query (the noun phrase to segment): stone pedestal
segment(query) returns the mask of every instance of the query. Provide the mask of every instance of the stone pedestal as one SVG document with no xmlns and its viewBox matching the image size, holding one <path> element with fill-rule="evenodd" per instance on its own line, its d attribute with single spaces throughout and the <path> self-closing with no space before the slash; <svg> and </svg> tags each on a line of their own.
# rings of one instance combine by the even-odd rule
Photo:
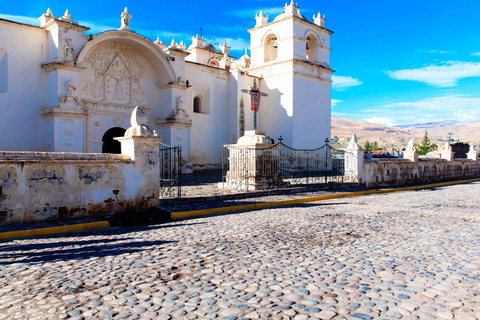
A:
<svg viewBox="0 0 480 320">
<path fill-rule="evenodd" d="M 124 172 L 123 174 L 130 176 L 130 185 L 126 187 L 127 197 L 136 199 L 136 210 L 143 209 L 158 205 L 159 193 L 160 162 L 159 153 L 159 142 L 166 137 L 160 136 L 155 136 L 156 133 L 147 126 L 145 114 L 139 107 L 136 107 L 132 114 L 131 121 L 131 126 L 125 133 L 124 137 L 113 138 L 121 143 L 121 151 L 123 155 L 128 155 L 131 160 L 135 161 L 133 172 Z"/>
<path fill-rule="evenodd" d="M 467 154 L 467 159 L 473 160 L 474 161 L 478 161 L 478 154 L 476 150 L 475 149 L 473 144 L 470 144 L 470 148 L 468 153 Z"/>
<path fill-rule="evenodd" d="M 450 142 L 446 142 L 446 143 L 443 150 L 442 151 L 441 155 L 441 159 L 445 159 L 448 161 L 453 161 L 454 159 L 454 153 L 450 144 L 448 143 Z"/>
<path fill-rule="evenodd" d="M 225 183 L 219 183 L 219 188 L 247 191 L 266 189 L 283 185 L 283 179 L 280 172 L 280 161 L 279 150 L 275 148 L 270 148 L 273 146 L 271 138 L 267 137 L 263 131 L 253 130 L 245 131 L 245 135 L 240 138 L 236 144 L 232 144 L 227 146 L 229 150 L 229 170 L 227 173 Z"/>
</svg>

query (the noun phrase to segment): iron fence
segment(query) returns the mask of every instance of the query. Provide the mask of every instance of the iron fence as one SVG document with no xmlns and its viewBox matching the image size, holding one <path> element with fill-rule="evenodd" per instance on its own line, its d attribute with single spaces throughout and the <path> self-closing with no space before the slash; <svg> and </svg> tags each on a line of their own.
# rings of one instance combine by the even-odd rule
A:
<svg viewBox="0 0 480 320">
<path fill-rule="evenodd" d="M 223 182 L 228 185 L 228 189 L 238 189 L 249 190 L 248 186 L 254 184 L 257 189 L 267 189 L 287 187 L 293 185 L 323 184 L 337 182 L 343 182 L 344 174 L 344 151 L 333 148 L 328 144 L 316 149 L 295 149 L 287 146 L 281 142 L 272 146 L 263 148 L 255 148 L 246 146 L 224 145 L 222 166 L 223 170 Z"/>
<path fill-rule="evenodd" d="M 181 198 L 181 146 L 171 146 L 161 143 L 159 144 L 160 158 L 160 187 L 159 194 L 161 199 L 172 198 Z"/>
</svg>

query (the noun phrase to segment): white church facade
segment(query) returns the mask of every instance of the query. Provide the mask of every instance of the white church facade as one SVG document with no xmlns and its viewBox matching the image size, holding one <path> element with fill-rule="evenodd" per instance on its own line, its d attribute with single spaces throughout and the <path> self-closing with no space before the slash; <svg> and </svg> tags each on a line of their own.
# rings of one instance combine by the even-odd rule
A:
<svg viewBox="0 0 480 320">
<path fill-rule="evenodd" d="M 276 140 L 282 135 L 284 144 L 297 148 L 315 148 L 323 145 L 326 138 L 330 138 L 331 95 L 330 40 L 331 31 L 325 27 L 325 18 L 317 14 L 311 22 L 301 14 L 299 7 L 293 3 L 285 6 L 284 12 L 271 21 L 261 12 L 255 16 L 256 25 L 250 30 L 250 53 L 237 58 L 230 56 L 230 48 L 226 43 L 217 48 L 197 35 L 188 47 L 183 42 L 166 45 L 159 38 L 155 42 L 136 32 L 130 24 L 130 13 L 126 10 L 121 14 L 121 28 L 96 34 L 85 34 L 89 29 L 75 22 L 68 11 L 59 19 L 49 10 L 40 17 L 40 27 L 0 19 L 0 151 L 39 151 L 95 153 L 117 153 L 119 146 L 114 137 L 122 136 L 130 124 L 129 118 L 134 108 L 139 105 L 145 111 L 150 127 L 165 138 L 165 144 L 182 146 L 184 162 L 199 167 L 221 163 L 222 142 L 233 143 L 248 130 L 253 130 L 253 113 L 249 94 L 241 91 L 253 86 L 254 80 L 265 96 L 261 97 L 257 128 Z"/>
</svg>

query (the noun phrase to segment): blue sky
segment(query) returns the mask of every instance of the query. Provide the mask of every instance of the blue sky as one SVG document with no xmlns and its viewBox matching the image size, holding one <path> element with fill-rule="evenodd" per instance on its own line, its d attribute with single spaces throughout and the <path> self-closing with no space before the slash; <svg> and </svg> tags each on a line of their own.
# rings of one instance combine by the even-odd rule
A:
<svg viewBox="0 0 480 320">
<path fill-rule="evenodd" d="M 437 0 L 338 0 L 324 1 L 300 0 L 298 4 L 303 14 L 311 21 L 313 14 L 319 11 L 327 17 L 326 26 L 335 32 L 331 39 L 331 66 L 335 70 L 332 94 L 332 115 L 388 125 L 402 125 L 446 120 L 469 121 L 480 121 L 480 27 L 478 15 L 480 11 L 480 0 L 459 0 L 455 1 Z M 174 37 L 177 43 L 182 40 L 188 45 L 201 26 L 205 39 L 217 45 L 225 40 L 232 46 L 233 54 L 239 57 L 249 45 L 248 29 L 254 27 L 254 14 L 262 9 L 270 13 L 270 21 L 283 10 L 284 1 L 201 2 L 197 1 L 59 1 L 21 1 L 13 2 L 0 0 L 0 18 L 38 25 L 38 18 L 49 6 L 57 17 L 62 16 L 66 8 L 70 9 L 73 19 L 92 28 L 92 34 L 120 27 L 120 14 L 127 5 L 132 15 L 131 29 L 154 40 L 158 36 L 168 45 Z"/>
</svg>

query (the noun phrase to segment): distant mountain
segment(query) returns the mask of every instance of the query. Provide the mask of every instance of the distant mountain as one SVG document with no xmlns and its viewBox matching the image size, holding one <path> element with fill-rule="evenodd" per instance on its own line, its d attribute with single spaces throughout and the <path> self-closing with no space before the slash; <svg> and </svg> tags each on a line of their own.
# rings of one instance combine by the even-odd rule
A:
<svg viewBox="0 0 480 320">
<path fill-rule="evenodd" d="M 435 128 L 439 127 L 452 126 L 457 124 L 460 122 L 453 120 L 448 120 L 444 121 L 434 122 L 418 124 L 410 125 L 398 125 L 394 127 L 403 128 Z"/>
<path fill-rule="evenodd" d="M 468 122 L 462 123 L 455 121 L 449 121 L 435 122 L 423 124 L 407 125 L 389 127 L 377 124 L 336 117 L 332 117 L 332 143 L 339 147 L 346 147 L 351 138 L 352 134 L 355 133 L 362 147 L 367 140 L 371 143 L 377 140 L 378 147 L 386 147 L 390 151 L 393 146 L 396 150 L 406 147 L 408 140 L 413 137 L 420 141 L 423 137 L 426 130 L 432 142 L 438 145 L 443 145 L 447 139 L 449 132 L 453 133 L 452 137 L 455 141 L 459 140 L 462 142 L 471 142 L 476 145 L 480 145 L 480 121 L 476 122 Z"/>
</svg>

